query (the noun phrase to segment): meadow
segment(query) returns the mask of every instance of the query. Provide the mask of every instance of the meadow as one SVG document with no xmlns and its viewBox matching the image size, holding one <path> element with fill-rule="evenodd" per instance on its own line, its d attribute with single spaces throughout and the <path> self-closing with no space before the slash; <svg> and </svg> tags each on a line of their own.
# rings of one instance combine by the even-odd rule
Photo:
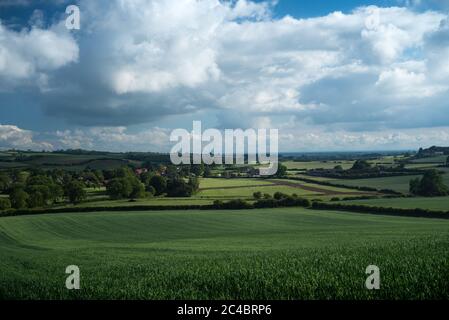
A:
<svg viewBox="0 0 449 320">
<path fill-rule="evenodd" d="M 449 221 L 430 219 L 391 217 L 290 208 L 228 211 L 200 211 L 123 212 L 61 214 L 0 218 L 0 299 L 430 299 L 449 298 L 448 275 L 449 261 Z M 371 292 L 365 288 L 365 268 L 371 264 L 378 265 L 381 273 L 381 290 Z M 69 265 L 78 265 L 81 271 L 81 290 L 70 291 L 65 288 L 65 268 Z"/>
<path fill-rule="evenodd" d="M 449 211 L 449 197 L 435 197 L 431 198 L 419 197 L 414 197 L 410 198 L 388 198 L 376 199 L 358 200 L 344 201 L 340 203 L 347 204 L 367 205 L 371 206 L 384 207 L 413 209 L 417 208 L 422 209 L 426 209 L 440 211 Z"/>
<path fill-rule="evenodd" d="M 378 178 L 356 179 L 335 179 L 328 182 L 337 184 L 341 184 L 349 186 L 369 187 L 379 189 L 389 189 L 403 193 L 408 193 L 410 180 L 422 176 L 418 175 L 410 175 L 405 176 L 385 177 Z"/>
<path fill-rule="evenodd" d="M 286 161 L 282 164 L 286 166 L 288 170 L 301 170 L 324 169 L 332 169 L 336 166 L 341 165 L 344 169 L 348 169 L 352 167 L 354 161 Z"/>
</svg>

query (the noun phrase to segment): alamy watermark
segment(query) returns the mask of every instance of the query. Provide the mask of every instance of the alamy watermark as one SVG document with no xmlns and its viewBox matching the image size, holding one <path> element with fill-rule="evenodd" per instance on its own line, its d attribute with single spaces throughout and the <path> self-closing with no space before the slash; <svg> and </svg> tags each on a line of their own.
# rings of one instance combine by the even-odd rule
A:
<svg viewBox="0 0 449 320">
<path fill-rule="evenodd" d="M 378 266 L 374 265 L 370 265 L 366 268 L 365 273 L 369 275 L 365 281 L 365 285 L 368 290 L 379 290 L 380 288 L 380 270 Z"/>
<path fill-rule="evenodd" d="M 65 25 L 68 30 L 80 30 L 80 10 L 78 6 L 74 5 L 68 5 L 66 9 L 66 13 L 68 16 L 65 21 Z"/>
<path fill-rule="evenodd" d="M 67 290 L 79 290 L 80 288 L 80 270 L 78 266 L 74 265 L 70 265 L 66 267 L 65 273 L 70 275 L 66 278 L 65 286 L 66 285 Z"/>
<path fill-rule="evenodd" d="M 207 165 L 216 164 L 253 164 L 268 165 L 259 169 L 259 174 L 263 176 L 276 174 L 278 167 L 278 129 L 224 129 L 224 138 L 221 131 L 217 129 L 208 129 L 203 132 L 201 121 L 193 121 L 193 130 L 190 132 L 184 129 L 177 129 L 173 130 L 170 136 L 170 142 L 177 142 L 171 150 L 170 154 L 171 162 L 176 165 L 185 164 L 199 164 L 203 163 Z"/>
</svg>

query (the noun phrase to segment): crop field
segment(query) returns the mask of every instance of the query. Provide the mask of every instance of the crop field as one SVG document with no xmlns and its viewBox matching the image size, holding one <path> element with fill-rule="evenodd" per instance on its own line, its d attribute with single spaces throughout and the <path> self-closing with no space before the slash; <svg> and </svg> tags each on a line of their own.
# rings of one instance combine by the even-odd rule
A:
<svg viewBox="0 0 449 320">
<path fill-rule="evenodd" d="M 0 218 L 0 298 L 31 299 L 280 299 L 424 299 L 449 297 L 449 250 L 449 221 L 429 219 L 390 217 L 338 212 L 313 211 L 293 208 L 228 211 L 178 211 L 60 214 Z M 69 265 L 79 265 L 81 277 L 81 290 L 70 291 L 65 288 L 65 268 Z M 365 289 L 366 266 L 376 264 L 381 271 L 381 290 L 371 291 Z"/>
<path fill-rule="evenodd" d="M 240 178 L 242 179 L 236 178 L 229 179 L 221 178 L 202 178 L 200 181 L 200 189 L 208 188 L 212 188 L 233 187 L 243 187 L 252 186 L 265 185 L 269 185 L 272 183 L 265 181 L 267 180 L 260 179 Z"/>
<path fill-rule="evenodd" d="M 341 165 L 344 169 L 348 169 L 352 167 L 353 163 L 353 161 L 288 161 L 281 163 L 286 166 L 288 170 L 300 170 L 323 169 L 332 169 L 336 166 Z"/>
<path fill-rule="evenodd" d="M 272 195 L 277 192 L 281 192 L 287 194 L 296 194 L 299 196 L 316 195 L 320 195 L 320 192 L 307 190 L 305 189 L 292 186 L 280 185 L 264 185 L 249 187 L 240 187 L 220 188 L 206 189 L 200 190 L 196 197 L 200 197 L 215 198 L 217 199 L 222 198 L 252 198 L 254 193 L 259 191 L 264 194 L 266 193 Z"/>
<path fill-rule="evenodd" d="M 360 195 L 365 194 L 368 192 L 363 192 L 353 189 L 344 188 L 333 186 L 323 185 L 295 180 L 283 179 L 271 179 L 267 181 L 278 182 L 276 183 L 286 184 L 303 188 L 306 190 L 314 190 L 319 193 L 324 194 L 345 195 L 345 194 L 349 195 L 351 194 L 355 195 L 360 194 Z"/>
<path fill-rule="evenodd" d="M 439 197 L 429 198 L 417 197 L 415 198 L 391 198 L 377 199 L 357 200 L 345 201 L 341 203 L 346 204 L 358 204 L 382 207 L 402 208 L 413 209 L 417 208 L 421 209 L 425 209 L 441 211 L 449 211 L 449 197 Z"/>
<path fill-rule="evenodd" d="M 446 155 L 438 155 L 440 156 L 428 157 L 417 159 L 412 160 L 413 163 L 438 163 L 442 164 L 445 163 L 448 156 Z"/>
<path fill-rule="evenodd" d="M 408 193 L 409 189 L 409 184 L 410 180 L 422 176 L 407 176 L 385 177 L 379 178 L 357 179 L 338 179 L 330 181 L 331 183 L 342 184 L 350 186 L 370 187 L 380 189 L 389 189 L 404 193 Z"/>
<path fill-rule="evenodd" d="M 150 198 L 138 199 L 131 201 L 126 199 L 116 200 L 111 200 L 107 198 L 101 200 L 84 202 L 77 205 L 74 207 L 121 207 L 144 206 L 172 206 L 195 205 L 209 205 L 213 203 L 213 199 L 203 199 L 194 197 L 186 198 L 156 198 Z"/>
<path fill-rule="evenodd" d="M 303 197 L 317 197 L 329 195 L 361 195 L 364 193 L 354 190 L 330 186 L 326 186 L 294 180 L 284 179 L 224 179 L 215 179 L 207 178 L 201 180 L 200 187 L 200 192 L 195 196 L 198 198 L 209 198 L 213 199 L 232 198 L 252 198 L 254 192 L 260 192 L 272 195 L 276 192 L 281 192 L 287 194 L 296 194 Z"/>
</svg>

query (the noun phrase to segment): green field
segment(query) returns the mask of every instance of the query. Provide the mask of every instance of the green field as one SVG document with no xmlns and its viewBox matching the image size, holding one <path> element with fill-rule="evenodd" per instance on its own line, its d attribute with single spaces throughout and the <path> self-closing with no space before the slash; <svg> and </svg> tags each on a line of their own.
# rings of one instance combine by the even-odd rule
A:
<svg viewBox="0 0 449 320">
<path fill-rule="evenodd" d="M 232 211 L 175 211 L 61 214 L 0 218 L 0 299 L 7 299 L 199 299 L 428 299 L 449 298 L 449 221 L 444 220 L 379 216 L 338 212 L 312 211 L 304 209 L 265 209 Z M 78 265 L 81 271 L 81 290 L 71 291 L 65 289 L 65 268 L 69 265 Z M 378 265 L 381 273 L 381 290 L 369 291 L 364 286 L 366 277 L 365 270 L 369 264 Z"/>
<path fill-rule="evenodd" d="M 340 184 L 351 186 L 368 187 L 379 189 L 389 189 L 404 193 L 408 193 L 410 180 L 421 176 L 398 176 L 396 177 L 369 178 L 367 179 L 338 179 L 330 181 L 331 183 Z"/>
<path fill-rule="evenodd" d="M 271 183 L 267 181 L 262 179 L 240 178 L 224 179 L 226 178 L 202 178 L 200 181 L 200 189 L 208 188 L 212 188 L 233 187 L 244 187 L 251 186 L 266 185 L 270 185 Z"/>
<path fill-rule="evenodd" d="M 358 200 L 344 201 L 340 203 L 347 204 L 358 204 L 374 206 L 383 207 L 414 209 L 416 208 L 423 209 L 435 210 L 440 211 L 449 211 L 449 197 L 442 197 L 428 198 L 419 197 L 415 198 L 388 198 L 380 199 Z"/>
<path fill-rule="evenodd" d="M 438 155 L 440 156 L 428 157 L 417 159 L 412 160 L 413 163 L 438 163 L 442 164 L 445 163 L 448 156 L 446 155 Z"/>
<path fill-rule="evenodd" d="M 352 167 L 354 161 L 287 161 L 281 163 L 286 166 L 288 170 L 302 170 L 323 169 L 332 169 L 336 166 L 341 165 L 344 169 L 348 169 Z"/>
<path fill-rule="evenodd" d="M 264 194 L 266 193 L 272 195 L 277 192 L 288 194 L 296 194 L 300 196 L 314 195 L 318 195 L 321 193 L 314 191 L 310 191 L 295 187 L 279 185 L 270 185 L 266 186 L 248 187 L 243 187 L 224 189 L 226 188 L 218 189 L 210 189 L 202 190 L 198 193 L 197 197 L 217 198 L 252 198 L 254 193 L 259 191 Z"/>
</svg>

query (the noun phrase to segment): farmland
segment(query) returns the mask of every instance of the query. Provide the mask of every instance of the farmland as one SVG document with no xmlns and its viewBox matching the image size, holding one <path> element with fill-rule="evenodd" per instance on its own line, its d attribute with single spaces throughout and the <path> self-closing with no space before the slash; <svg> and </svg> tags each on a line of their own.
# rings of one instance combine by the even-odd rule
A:
<svg viewBox="0 0 449 320">
<path fill-rule="evenodd" d="M 227 211 L 184 211 L 97 213 L 27 216 L 0 218 L 0 257 L 2 272 L 0 278 L 0 298 L 43 299 L 233 299 L 413 299 L 449 298 L 448 269 L 449 222 L 440 220 L 375 216 L 350 213 L 315 211 L 294 208 Z M 382 275 L 382 290 L 372 291 L 364 289 L 365 269 L 370 264 L 378 264 Z M 81 272 L 81 290 L 69 291 L 64 288 L 66 265 L 79 265 Z"/>
<path fill-rule="evenodd" d="M 331 181 L 331 183 L 340 184 L 351 186 L 355 186 L 368 187 L 379 189 L 389 189 L 404 193 L 408 193 L 410 180 L 421 176 L 398 176 L 394 177 L 371 178 L 365 179 L 336 179 Z"/>
<path fill-rule="evenodd" d="M 440 211 L 449 211 L 449 197 L 426 198 L 422 197 L 416 197 L 411 198 L 391 198 L 375 199 L 359 200 L 345 201 L 341 203 L 348 204 L 359 204 L 372 206 L 383 207 L 414 209 L 414 208 L 425 209 Z"/>
<path fill-rule="evenodd" d="M 449 197 L 398 197 L 382 190 L 389 189 L 408 195 L 411 178 L 422 177 L 424 170 L 438 166 L 443 183 L 449 183 L 449 169 L 438 163 L 418 162 L 396 155 L 367 160 L 368 169 L 352 169 L 358 161 L 346 160 L 286 161 L 286 174 L 272 177 L 257 177 L 252 169 L 244 166 L 213 166 L 206 172 L 206 168 L 170 166 L 154 160 L 154 154 L 83 154 L 79 155 L 26 153 L 15 159 L 9 151 L 0 156 L 9 166 L 16 165 L 17 170 L 4 169 L 3 187 L 10 181 L 22 181 L 30 194 L 43 186 L 26 186 L 28 182 L 65 185 L 70 179 L 77 181 L 85 195 L 80 201 L 72 202 L 64 195 L 54 201 L 29 207 L 22 211 L 9 208 L 10 216 L 0 217 L 0 299 L 424 299 L 449 298 L 448 280 L 449 254 L 449 220 L 425 217 L 398 217 L 391 208 L 448 211 Z M 65 268 L 68 264 L 81 267 L 81 290 L 74 292 L 65 289 Z M 381 269 L 382 290 L 370 291 L 365 289 L 366 267 L 373 264 Z M 111 181 L 137 183 L 143 190 L 138 196 L 111 194 Z M 169 184 L 189 185 L 196 181 L 195 191 L 187 195 L 169 195 Z M 377 176 L 386 167 L 410 173 L 421 173 L 399 176 Z M 361 213 L 362 209 L 351 209 L 350 205 L 379 206 L 385 216 L 377 212 Z M 330 172 L 348 174 L 351 178 L 341 179 L 325 175 Z M 165 181 L 165 190 L 156 193 L 157 181 Z M 0 197 L 3 204 L 10 201 L 5 191 Z M 227 202 L 243 205 L 239 208 L 222 206 Z M 359 179 L 357 174 L 372 173 L 370 178 Z M 330 203 L 337 205 L 331 209 L 352 211 L 331 211 Z"/>
</svg>

